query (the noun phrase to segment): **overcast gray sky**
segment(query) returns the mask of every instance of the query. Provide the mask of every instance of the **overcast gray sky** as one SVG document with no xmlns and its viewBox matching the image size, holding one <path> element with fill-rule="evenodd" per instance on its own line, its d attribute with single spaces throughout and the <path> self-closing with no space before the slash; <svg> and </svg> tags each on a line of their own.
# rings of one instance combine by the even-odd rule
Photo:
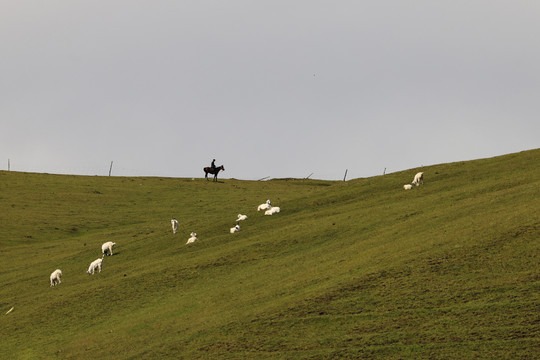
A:
<svg viewBox="0 0 540 360">
<path fill-rule="evenodd" d="M 444 0 L 319 1 L 315 0 L 228 1 L 66 0 L 0 0 L 0 170 L 6 170 L 10 158 L 11 170 L 86 175 L 108 175 L 110 162 L 114 160 L 113 176 L 141 176 L 200 177 L 213 158 L 227 169 L 222 177 L 252 180 L 267 177 L 306 177 L 339 180 L 348 168 L 348 178 L 368 177 L 420 166 L 495 156 L 540 146 L 540 1 Z"/>
</svg>

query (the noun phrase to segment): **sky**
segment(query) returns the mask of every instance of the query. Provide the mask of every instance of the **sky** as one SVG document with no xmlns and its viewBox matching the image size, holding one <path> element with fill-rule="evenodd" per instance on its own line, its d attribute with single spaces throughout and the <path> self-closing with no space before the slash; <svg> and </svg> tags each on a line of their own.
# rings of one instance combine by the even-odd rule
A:
<svg viewBox="0 0 540 360">
<path fill-rule="evenodd" d="M 214 160 L 226 169 L 219 177 L 252 180 L 289 177 L 342 180 L 347 169 L 347 179 L 374 176 L 429 165 L 491 157 L 540 147 L 540 2 L 536 0 L 409 0 L 326 0 L 226 0 L 50 0 L 0 0 L 0 170 L 16 171 L 107 176 L 113 161 L 112 176 L 204 177 L 202 169 Z"/>
</svg>

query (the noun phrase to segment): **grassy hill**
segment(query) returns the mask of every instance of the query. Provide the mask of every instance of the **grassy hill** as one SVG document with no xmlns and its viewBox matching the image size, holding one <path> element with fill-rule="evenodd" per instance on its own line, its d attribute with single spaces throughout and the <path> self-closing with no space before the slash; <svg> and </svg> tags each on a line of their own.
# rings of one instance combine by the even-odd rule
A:
<svg viewBox="0 0 540 360">
<path fill-rule="evenodd" d="M 0 359 L 332 359 L 336 358 L 419 359 L 540 359 L 540 149 L 494 158 L 432 166 L 376 177 L 343 182 L 285 179 L 262 182 L 230 180 L 213 183 L 198 179 L 94 177 L 0 172 Z M 85 273 L 90 262 L 101 256 L 101 244 L 106 241 L 118 243 L 114 256 L 104 258 L 102 273 L 89 276 Z M 268 198 L 282 213 L 267 217 L 255 209 Z M 425 172 L 425 185 L 406 191 L 401 186 L 410 182 L 417 171 Z M 64 272 L 61 285 L 50 288 L 48 275 L 58 267 Z M 239 212 L 248 216 L 239 233 L 229 234 Z M 179 233 L 174 235 L 169 224 L 173 216 L 180 221 Z M 201 239 L 196 244 L 184 245 L 193 230 Z"/>
</svg>

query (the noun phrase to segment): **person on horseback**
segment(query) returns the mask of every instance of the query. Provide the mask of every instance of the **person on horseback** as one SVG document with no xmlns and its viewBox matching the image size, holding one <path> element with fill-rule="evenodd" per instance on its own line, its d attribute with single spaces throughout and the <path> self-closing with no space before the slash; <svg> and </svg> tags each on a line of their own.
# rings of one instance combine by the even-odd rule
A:
<svg viewBox="0 0 540 360">
<path fill-rule="evenodd" d="M 215 162 L 217 160 L 213 159 L 210 167 L 207 167 L 203 168 L 203 169 L 205 173 L 205 177 L 208 181 L 208 173 L 213 174 L 214 176 L 214 181 L 217 181 L 217 176 L 220 171 L 224 171 L 225 169 L 223 165 L 216 167 Z"/>
</svg>

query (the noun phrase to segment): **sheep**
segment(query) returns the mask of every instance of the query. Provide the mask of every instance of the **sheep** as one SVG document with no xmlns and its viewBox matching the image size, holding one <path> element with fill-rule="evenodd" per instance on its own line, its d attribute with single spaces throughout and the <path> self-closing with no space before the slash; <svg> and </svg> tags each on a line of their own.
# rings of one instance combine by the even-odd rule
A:
<svg viewBox="0 0 540 360">
<path fill-rule="evenodd" d="M 191 236 L 188 240 L 186 244 L 190 244 L 198 240 L 197 235 L 195 232 L 193 232 L 190 234 Z"/>
<path fill-rule="evenodd" d="M 178 230 L 178 222 L 174 217 L 171 221 L 172 226 L 173 234 L 176 234 Z"/>
<path fill-rule="evenodd" d="M 112 250 L 116 243 L 110 241 L 103 244 L 102 245 L 102 252 L 103 256 L 107 255 L 108 256 L 112 256 L 113 254 Z"/>
<path fill-rule="evenodd" d="M 230 232 L 231 234 L 237 232 L 241 231 L 241 229 L 239 225 L 237 224 L 235 227 L 231 228 L 230 227 Z"/>
<path fill-rule="evenodd" d="M 267 202 L 258 206 L 258 211 L 263 210 L 267 210 L 271 208 L 271 203 L 269 199 L 266 201 Z"/>
<path fill-rule="evenodd" d="M 94 274 L 96 269 L 98 269 L 100 273 L 102 268 L 102 263 L 104 256 L 103 254 L 103 257 L 97 259 L 91 263 L 87 271 L 88 275 Z"/>
<path fill-rule="evenodd" d="M 51 287 L 61 283 L 61 280 L 62 272 L 60 269 L 56 269 L 50 276 L 50 281 Z"/>
<path fill-rule="evenodd" d="M 235 221 L 239 222 L 237 221 L 242 221 L 247 219 L 247 215 L 238 214 L 238 219 Z"/>
<path fill-rule="evenodd" d="M 412 189 L 412 185 L 410 184 L 406 184 L 402 187 L 406 190 L 408 190 Z"/>
<path fill-rule="evenodd" d="M 423 172 L 418 172 L 414 177 L 412 184 L 418 186 L 420 185 L 420 181 L 423 185 L 424 184 L 423 177 Z"/>
<path fill-rule="evenodd" d="M 280 211 L 280 207 L 270 207 L 270 209 L 265 211 L 265 215 L 273 215 L 275 213 L 279 213 Z"/>
</svg>

